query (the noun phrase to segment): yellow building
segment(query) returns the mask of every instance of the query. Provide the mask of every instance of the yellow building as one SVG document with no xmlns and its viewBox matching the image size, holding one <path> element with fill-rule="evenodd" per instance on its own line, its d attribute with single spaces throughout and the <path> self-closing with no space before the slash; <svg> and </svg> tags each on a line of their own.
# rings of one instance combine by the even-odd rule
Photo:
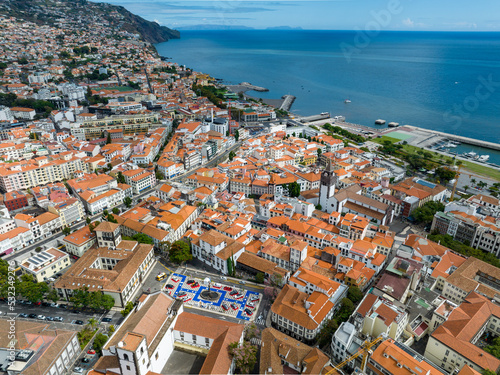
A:
<svg viewBox="0 0 500 375">
<path fill-rule="evenodd" d="M 49 279 L 59 272 L 70 266 L 70 262 L 69 255 L 61 251 L 54 248 L 49 249 L 41 252 L 28 258 L 21 262 L 21 269 L 23 273 L 32 275 L 36 278 L 37 282 L 42 282 Z"/>
</svg>

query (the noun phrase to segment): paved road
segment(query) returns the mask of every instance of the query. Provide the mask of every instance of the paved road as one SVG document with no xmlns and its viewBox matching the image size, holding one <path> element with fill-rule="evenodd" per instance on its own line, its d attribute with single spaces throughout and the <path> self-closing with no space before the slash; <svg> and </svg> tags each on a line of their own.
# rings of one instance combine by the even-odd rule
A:
<svg viewBox="0 0 500 375">
<path fill-rule="evenodd" d="M 237 142 L 223 153 L 217 156 L 204 165 L 199 166 L 194 169 L 188 171 L 169 180 L 170 181 L 177 181 L 185 178 L 188 177 L 197 171 L 199 168 L 204 167 L 214 167 L 216 166 L 227 157 L 231 151 L 235 151 L 237 149 L 242 145 L 243 141 L 238 141 L 240 142 Z"/>
</svg>

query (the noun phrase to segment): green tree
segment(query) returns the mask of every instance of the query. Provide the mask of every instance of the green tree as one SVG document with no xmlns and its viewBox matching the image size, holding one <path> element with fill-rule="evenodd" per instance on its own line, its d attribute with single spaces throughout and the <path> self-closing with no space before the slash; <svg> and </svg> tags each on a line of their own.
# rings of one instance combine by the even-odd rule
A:
<svg viewBox="0 0 500 375">
<path fill-rule="evenodd" d="M 316 339 L 319 347 L 322 348 L 326 347 L 326 346 L 331 344 L 332 337 L 338 328 L 338 324 L 336 320 L 337 319 L 332 318 L 326 323 L 320 331 Z"/>
<path fill-rule="evenodd" d="M 265 277 L 264 273 L 260 272 L 258 272 L 255 277 L 256 282 L 261 284 L 264 283 L 264 277 Z"/>
<path fill-rule="evenodd" d="M 193 257 L 190 249 L 190 245 L 184 241 L 178 240 L 171 245 L 169 253 L 169 258 L 172 262 L 180 264 L 183 262 L 191 261 Z"/>
<path fill-rule="evenodd" d="M 108 131 L 107 136 L 106 144 L 108 144 L 112 143 L 111 135 Z"/>
<path fill-rule="evenodd" d="M 322 210 L 322 208 L 321 204 L 319 204 L 314 207 L 318 210 Z"/>
<path fill-rule="evenodd" d="M 122 310 L 121 311 L 122 316 L 125 317 L 127 316 L 134 307 L 134 305 L 133 303 L 129 301 L 126 305 L 124 309 Z"/>
<path fill-rule="evenodd" d="M 132 238 L 136 241 L 140 243 L 154 245 L 154 241 L 150 237 L 145 234 L 141 233 L 138 233 L 132 236 Z"/>
<path fill-rule="evenodd" d="M 468 185 L 464 185 L 463 187 L 465 194 L 467 191 L 470 187 Z"/>
<path fill-rule="evenodd" d="M 496 375 L 498 374 L 493 371 L 488 369 L 483 369 L 485 370 L 482 370 L 481 374 L 484 375 Z"/>
<path fill-rule="evenodd" d="M 432 223 L 435 213 L 444 211 L 444 204 L 440 202 L 433 201 L 429 201 L 420 207 L 416 208 L 412 213 L 413 218 L 419 223 L 423 223 L 427 224 Z"/>
<path fill-rule="evenodd" d="M 237 143 L 239 140 L 239 136 L 240 138 L 239 131 L 240 130 L 236 130 L 234 134 L 235 140 Z"/>
<path fill-rule="evenodd" d="M 321 156 L 322 152 L 323 151 L 319 148 L 318 147 L 317 152 L 318 158 Z"/>
<path fill-rule="evenodd" d="M 91 222 L 88 226 L 90 232 L 94 232 L 95 227 Z"/>
<path fill-rule="evenodd" d="M 441 181 L 443 181 L 447 182 L 455 178 L 456 174 L 456 172 L 449 168 L 445 167 L 440 167 L 435 170 L 435 174 L 437 178 Z"/>
<path fill-rule="evenodd" d="M 107 311 L 111 310 L 112 306 L 113 308 L 115 304 L 115 301 L 113 297 L 109 295 L 103 294 L 101 298 L 101 305 L 102 309 Z"/>
<path fill-rule="evenodd" d="M 118 215 L 120 212 L 119 208 L 115 207 L 112 209 L 113 214 Z"/>
<path fill-rule="evenodd" d="M 165 178 L 164 174 L 162 172 L 158 171 L 157 170 L 155 175 L 157 180 L 164 180 Z"/>
<path fill-rule="evenodd" d="M 91 219 L 88 217 L 87 216 L 86 221 L 87 225 L 91 223 Z"/>
<path fill-rule="evenodd" d="M 346 298 L 342 299 L 342 304 L 338 312 L 337 317 L 338 321 L 347 321 L 354 310 L 354 304 L 349 298 Z"/>
<path fill-rule="evenodd" d="M 288 193 L 290 197 L 299 197 L 301 191 L 300 186 L 296 181 L 293 182 L 287 185 Z"/>
<path fill-rule="evenodd" d="M 492 342 L 491 344 L 484 347 L 483 349 L 488 353 L 496 357 L 496 358 L 500 358 L 500 337 L 496 337 Z"/>
<path fill-rule="evenodd" d="M 362 300 L 364 296 L 360 289 L 356 286 L 350 286 L 348 290 L 347 297 L 349 299 L 355 304 L 359 303 Z"/>
<path fill-rule="evenodd" d="M 230 151 L 229 155 L 228 158 L 229 156 L 229 161 L 232 161 L 236 155 L 237 154 L 233 151 Z"/>
<path fill-rule="evenodd" d="M 92 317 L 88 319 L 88 324 L 92 330 L 97 326 L 99 322 L 94 318 Z"/>
<path fill-rule="evenodd" d="M 71 229 L 67 226 L 66 226 L 62 228 L 62 233 L 66 235 L 69 235 L 71 233 Z"/>
<path fill-rule="evenodd" d="M 93 347 L 96 351 L 97 353 L 101 353 L 102 349 L 108 340 L 108 336 L 104 334 L 100 333 L 98 333 L 95 338 L 93 343 Z"/>
<path fill-rule="evenodd" d="M 55 303 L 59 300 L 59 296 L 56 290 L 55 289 L 51 289 L 47 295 L 46 294 L 46 299 L 51 301 Z"/>
<path fill-rule="evenodd" d="M 117 174 L 117 182 L 123 184 L 125 183 L 125 178 L 120 170 Z"/>
<path fill-rule="evenodd" d="M 132 204 L 132 199 L 129 197 L 125 197 L 124 199 L 124 203 L 127 208 L 130 208 Z"/>
<path fill-rule="evenodd" d="M 241 345 L 237 342 L 233 342 L 228 345 L 228 352 L 231 358 L 235 361 L 235 365 L 238 373 L 243 374 L 248 374 L 254 367 L 257 361 L 257 352 L 258 348 L 250 343 L 249 341 L 244 341 Z"/>
</svg>

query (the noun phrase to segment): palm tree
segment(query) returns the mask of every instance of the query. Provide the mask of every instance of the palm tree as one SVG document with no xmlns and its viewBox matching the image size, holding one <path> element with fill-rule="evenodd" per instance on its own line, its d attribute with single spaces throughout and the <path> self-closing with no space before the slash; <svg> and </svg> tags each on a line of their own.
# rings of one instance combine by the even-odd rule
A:
<svg viewBox="0 0 500 375">
<path fill-rule="evenodd" d="M 88 323 L 88 325 L 91 327 L 92 331 L 99 322 L 94 318 L 89 318 Z"/>
<path fill-rule="evenodd" d="M 476 182 L 476 179 L 474 178 L 473 178 L 469 181 L 473 184 L 477 183 Z"/>
<path fill-rule="evenodd" d="M 469 187 L 470 186 L 466 185 L 463 187 L 465 192 L 466 193 L 469 188 Z"/>
</svg>

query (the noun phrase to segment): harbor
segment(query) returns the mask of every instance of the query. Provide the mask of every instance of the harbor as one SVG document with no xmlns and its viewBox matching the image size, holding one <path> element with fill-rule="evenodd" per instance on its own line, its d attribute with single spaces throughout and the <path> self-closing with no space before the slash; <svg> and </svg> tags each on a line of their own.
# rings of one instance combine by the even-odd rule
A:
<svg viewBox="0 0 500 375">
<path fill-rule="evenodd" d="M 378 126 L 367 126 L 346 122 L 344 116 L 336 116 L 332 117 L 329 113 L 324 112 L 318 115 L 303 117 L 298 117 L 295 119 L 307 125 L 312 125 L 320 127 L 326 123 L 339 126 L 353 133 L 358 134 L 367 138 L 375 138 L 384 137 L 394 142 L 405 142 L 409 145 L 437 152 L 450 157 L 465 160 L 497 169 L 500 169 L 500 146 L 499 144 L 422 128 L 416 126 L 406 125 L 389 127 L 379 126 L 386 122 L 381 119 L 377 120 Z"/>
</svg>

